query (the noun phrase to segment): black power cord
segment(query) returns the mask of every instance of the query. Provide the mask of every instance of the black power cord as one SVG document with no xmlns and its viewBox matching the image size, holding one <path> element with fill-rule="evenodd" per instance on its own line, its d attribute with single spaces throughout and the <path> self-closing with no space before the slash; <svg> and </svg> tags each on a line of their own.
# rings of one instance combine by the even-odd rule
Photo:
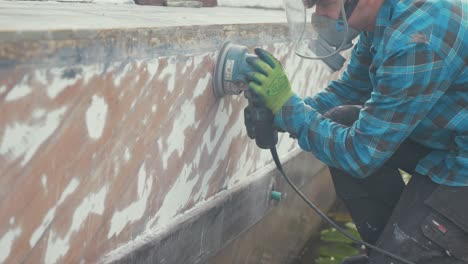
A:
<svg viewBox="0 0 468 264">
<path fill-rule="evenodd" d="M 415 264 L 414 262 L 407 260 L 392 253 L 370 244 L 359 239 L 355 237 L 347 232 L 326 215 L 312 202 L 307 198 L 291 180 L 285 173 L 283 169 L 277 152 L 276 147 L 271 147 L 270 151 L 276 166 L 279 171 L 283 177 L 286 181 L 292 188 L 302 199 L 305 203 L 309 205 L 322 219 L 332 226 L 338 231 L 357 244 L 363 245 L 380 253 L 387 256 L 406 264 Z"/>
</svg>

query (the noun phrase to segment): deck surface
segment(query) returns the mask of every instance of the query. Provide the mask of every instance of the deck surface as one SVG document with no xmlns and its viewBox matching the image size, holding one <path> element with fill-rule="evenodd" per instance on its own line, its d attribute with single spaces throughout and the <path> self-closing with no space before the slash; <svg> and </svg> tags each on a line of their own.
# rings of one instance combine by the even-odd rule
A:
<svg viewBox="0 0 468 264">
<path fill-rule="evenodd" d="M 274 23 L 286 23 L 285 11 L 274 10 L 243 8 L 215 7 L 211 8 L 189 8 L 152 6 L 104 4 L 47 2 L 27 1 L 16 2 L 8 1 L 0 1 L 0 32 L 9 31 L 29 31 L 74 29 L 105 29 L 128 28 L 153 28 L 183 26 L 210 25 L 243 24 Z"/>
</svg>

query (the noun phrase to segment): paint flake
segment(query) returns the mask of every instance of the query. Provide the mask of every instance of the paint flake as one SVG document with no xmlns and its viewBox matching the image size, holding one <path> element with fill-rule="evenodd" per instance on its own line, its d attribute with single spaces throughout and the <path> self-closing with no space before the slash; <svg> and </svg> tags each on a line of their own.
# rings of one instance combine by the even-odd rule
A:
<svg viewBox="0 0 468 264">
<path fill-rule="evenodd" d="M 0 143 L 0 155 L 6 156 L 11 160 L 15 160 L 21 157 L 23 157 L 21 164 L 24 166 L 34 155 L 39 148 L 55 131 L 58 127 L 67 108 L 63 107 L 48 113 L 44 111 L 39 114 L 33 114 L 33 118 L 31 122 L 27 123 L 15 123 L 7 125 L 1 142 Z"/>
<path fill-rule="evenodd" d="M 131 154 L 129 148 L 126 148 L 124 154 L 124 159 L 127 163 L 131 158 Z"/>
<path fill-rule="evenodd" d="M 156 73 L 157 70 L 158 72 L 159 64 L 159 59 L 155 59 L 155 60 L 148 61 L 148 64 L 146 64 L 146 69 L 147 69 L 150 76 L 151 77 L 153 77 Z M 149 78 L 150 80 L 152 79 L 150 78 Z"/>
<path fill-rule="evenodd" d="M 195 85 L 194 93 L 193 97 L 195 98 L 202 95 L 203 93 L 209 85 L 211 81 L 212 77 L 210 73 L 209 73 L 205 75 L 205 77 L 199 79 L 196 86 Z"/>
<path fill-rule="evenodd" d="M 198 181 L 198 177 L 194 177 L 189 181 L 189 177 L 192 171 L 190 165 L 185 164 L 183 168 L 176 181 L 169 192 L 166 195 L 162 204 L 154 218 L 149 221 L 147 225 L 147 229 L 157 226 L 164 226 L 168 224 L 190 200 L 193 189 Z"/>
<path fill-rule="evenodd" d="M 153 178 L 151 175 L 147 176 L 145 165 L 145 163 L 143 163 L 140 168 L 138 174 L 138 187 L 137 185 L 138 196 L 137 200 L 124 209 L 115 212 L 112 217 L 111 224 L 107 238 L 109 239 L 114 236 L 118 236 L 123 230 L 127 225 L 139 220 L 143 217 L 147 207 L 147 203 L 150 196 L 153 183 Z"/>
<path fill-rule="evenodd" d="M 133 67 L 132 63 L 126 62 L 125 61 L 125 66 L 121 69 L 119 71 L 119 69 L 114 73 L 113 82 L 114 80 L 114 85 L 115 87 L 119 87 L 120 86 L 122 81 L 126 76 L 130 74 L 133 69 Z M 117 67 L 121 67 L 120 65 Z"/>
<path fill-rule="evenodd" d="M 185 136 L 184 131 L 195 124 L 195 104 L 186 102 L 182 104 L 179 110 L 179 114 L 173 124 L 172 131 L 167 138 L 165 142 L 170 142 L 167 149 L 162 153 L 163 167 L 165 170 L 168 166 L 169 158 L 173 152 L 177 152 L 179 156 L 184 152 Z"/>
<path fill-rule="evenodd" d="M 52 82 L 48 85 L 47 86 L 47 94 L 49 98 L 54 99 L 61 93 L 65 90 L 73 85 L 77 82 L 77 77 L 69 79 L 67 78 L 63 78 L 62 76 L 64 69 L 57 68 L 51 70 L 51 73 L 53 77 Z"/>
<path fill-rule="evenodd" d="M 93 95 L 91 104 L 86 113 L 86 123 L 89 136 L 94 140 L 98 140 L 102 136 L 106 123 L 107 114 L 108 110 L 108 105 L 102 96 Z"/>
<path fill-rule="evenodd" d="M 164 68 L 160 75 L 159 80 L 163 80 L 167 77 L 168 77 L 167 84 L 167 88 L 168 93 L 172 93 L 173 92 L 175 88 L 176 70 L 176 61 L 175 57 L 171 57 L 168 59 L 168 63 L 166 67 L 167 68 Z"/>
<path fill-rule="evenodd" d="M 22 98 L 28 95 L 32 92 L 31 86 L 24 80 L 22 81 L 10 90 L 5 99 L 8 102 L 14 101 Z"/>
<path fill-rule="evenodd" d="M 47 247 L 45 254 L 45 263 L 57 263 L 60 259 L 62 257 L 66 255 L 70 248 L 70 240 L 73 234 L 79 231 L 82 227 L 87 218 L 93 214 L 98 215 L 102 215 L 104 211 L 105 200 L 108 189 L 106 185 L 96 193 L 92 193 L 85 197 L 80 205 L 76 209 L 73 215 L 73 219 L 70 228 L 67 233 L 63 238 L 57 233 L 53 230 L 51 230 L 49 235 Z"/>
<path fill-rule="evenodd" d="M 0 263 L 3 263 L 9 256 L 11 252 L 12 247 L 15 240 L 22 232 L 21 228 L 17 227 L 8 231 L 1 237 L 0 238 Z"/>
<path fill-rule="evenodd" d="M 79 181 L 75 178 L 73 178 L 67 186 L 61 195 L 57 204 L 50 209 L 49 210 L 43 219 L 41 224 L 40 225 L 33 233 L 30 239 L 30 244 L 31 248 L 33 248 L 49 226 L 54 218 L 55 218 L 55 214 L 57 209 L 66 199 L 69 196 L 76 190 L 79 184 Z"/>
<path fill-rule="evenodd" d="M 39 83 L 43 85 L 47 85 L 48 83 L 47 76 L 47 72 L 44 68 L 44 70 L 36 70 L 34 76 L 35 76 L 35 80 Z"/>
<path fill-rule="evenodd" d="M 41 182 L 42 186 L 46 191 L 47 187 L 47 177 L 44 173 L 41 177 Z"/>
</svg>

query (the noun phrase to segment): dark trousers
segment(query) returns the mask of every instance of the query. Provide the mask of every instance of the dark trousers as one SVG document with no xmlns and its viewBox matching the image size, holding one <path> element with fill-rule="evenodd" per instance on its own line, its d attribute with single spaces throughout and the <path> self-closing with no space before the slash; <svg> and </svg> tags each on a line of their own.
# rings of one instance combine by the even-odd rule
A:
<svg viewBox="0 0 468 264">
<path fill-rule="evenodd" d="M 410 140 L 406 140 L 386 163 L 378 170 L 364 179 L 358 179 L 353 177 L 348 173 L 337 168 L 329 167 L 337 195 L 346 205 L 359 232 L 364 241 L 373 244 L 414 262 L 427 264 L 432 263 L 449 264 L 468 263 L 468 187 L 454 187 L 444 186 L 434 183 L 429 177 L 421 175 L 415 172 L 415 168 L 419 160 L 428 154 L 430 150 Z M 350 126 L 357 120 L 361 106 L 341 106 L 328 111 L 324 116 L 338 123 Z M 380 264 L 389 263 L 397 264 L 399 262 L 375 252 L 368 250 L 370 262 Z M 412 175 L 407 187 L 402 179 L 399 168 Z"/>
</svg>

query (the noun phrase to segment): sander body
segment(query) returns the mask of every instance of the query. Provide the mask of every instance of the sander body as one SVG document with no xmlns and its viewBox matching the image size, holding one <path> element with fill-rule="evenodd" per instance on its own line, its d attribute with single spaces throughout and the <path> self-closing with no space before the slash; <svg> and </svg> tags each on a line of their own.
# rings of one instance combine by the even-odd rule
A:
<svg viewBox="0 0 468 264">
<path fill-rule="evenodd" d="M 248 47 L 226 42 L 221 47 L 215 67 L 213 82 L 213 92 L 217 98 L 221 98 L 227 95 L 238 95 L 244 92 L 244 96 L 248 99 L 248 105 L 244 110 L 244 120 L 249 138 L 255 139 L 257 146 L 263 149 L 270 149 L 275 147 L 278 141 L 278 131 L 274 125 L 274 115 L 261 101 L 252 91 L 248 90 L 248 81 L 246 78 L 246 73 L 252 71 L 252 67 L 248 64 L 246 59 L 250 57 L 256 57 L 256 55 L 249 53 Z"/>
</svg>

